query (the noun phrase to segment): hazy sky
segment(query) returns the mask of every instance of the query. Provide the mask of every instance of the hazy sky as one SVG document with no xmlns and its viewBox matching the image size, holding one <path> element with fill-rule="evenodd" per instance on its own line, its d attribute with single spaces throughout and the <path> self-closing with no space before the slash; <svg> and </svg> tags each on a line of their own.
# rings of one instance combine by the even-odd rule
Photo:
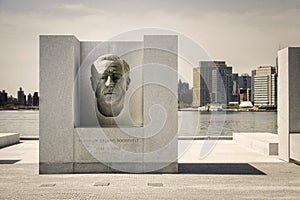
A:
<svg viewBox="0 0 300 200">
<path fill-rule="evenodd" d="M 0 60 L 0 89 L 5 89 L 10 94 L 16 96 L 17 89 L 22 86 L 26 94 L 39 90 L 39 34 L 74 34 L 81 40 L 106 40 L 120 33 L 134 29 L 149 27 L 159 27 L 176 31 L 191 38 L 203 47 L 214 60 L 225 60 L 227 64 L 233 66 L 234 71 L 240 73 L 248 73 L 260 65 L 275 65 L 276 54 L 279 46 L 284 47 L 291 45 L 300 45 L 300 0 L 187 0 L 183 1 L 175 0 L 143 0 L 101 1 L 97 0 L 77 1 L 68 1 L 56 0 L 52 1 L 34 0 L 0 0 L 0 43 L 1 47 Z"/>
</svg>

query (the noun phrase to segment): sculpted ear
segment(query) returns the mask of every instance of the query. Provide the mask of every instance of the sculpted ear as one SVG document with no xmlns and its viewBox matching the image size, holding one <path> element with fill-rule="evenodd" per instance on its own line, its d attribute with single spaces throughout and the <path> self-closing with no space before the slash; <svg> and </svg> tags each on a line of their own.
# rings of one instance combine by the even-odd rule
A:
<svg viewBox="0 0 300 200">
<path fill-rule="evenodd" d="M 122 60 L 123 62 L 125 72 L 126 80 L 126 90 L 128 90 L 129 85 L 131 81 L 130 76 L 130 68 L 128 64 L 125 60 Z"/>
<path fill-rule="evenodd" d="M 100 75 L 94 65 L 95 64 L 92 64 L 91 69 L 91 78 L 90 78 L 93 91 L 96 91 L 97 86 L 100 76 Z"/>
</svg>

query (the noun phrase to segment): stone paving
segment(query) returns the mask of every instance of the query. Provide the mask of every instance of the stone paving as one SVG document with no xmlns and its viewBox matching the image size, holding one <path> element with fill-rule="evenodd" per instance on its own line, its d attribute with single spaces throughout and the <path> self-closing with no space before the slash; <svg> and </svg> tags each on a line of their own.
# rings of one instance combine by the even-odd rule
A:
<svg viewBox="0 0 300 200">
<path fill-rule="evenodd" d="M 286 163 L 278 161 L 274 158 L 276 162 L 235 162 L 227 163 L 226 161 L 234 161 L 234 158 L 226 159 L 218 163 L 193 160 L 189 163 L 180 161 L 188 161 L 188 155 L 179 160 L 179 174 L 76 174 L 38 175 L 38 141 L 29 141 L 1 149 L 0 150 L 0 199 L 299 199 L 300 195 L 300 166 L 292 163 Z M 218 146 L 212 151 L 215 155 L 222 155 L 219 150 L 224 147 L 224 143 L 220 142 Z M 196 142 L 189 150 L 194 152 L 197 144 Z M 239 148 L 235 146 L 235 152 Z M 240 158 L 235 161 L 242 161 Z M 227 143 L 227 147 L 231 146 Z M 245 155 L 246 150 L 243 150 Z"/>
</svg>

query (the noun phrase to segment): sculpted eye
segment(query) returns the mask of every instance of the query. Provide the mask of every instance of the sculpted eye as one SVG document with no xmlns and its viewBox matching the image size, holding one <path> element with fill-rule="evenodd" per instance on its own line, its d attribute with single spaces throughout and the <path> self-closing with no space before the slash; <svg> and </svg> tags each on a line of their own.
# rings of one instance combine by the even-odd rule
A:
<svg viewBox="0 0 300 200">
<path fill-rule="evenodd" d="M 120 74 L 114 74 L 113 78 L 117 80 L 122 78 L 122 75 Z"/>
<path fill-rule="evenodd" d="M 121 78 L 117 77 L 113 77 L 113 80 L 117 81 L 118 80 Z"/>
</svg>

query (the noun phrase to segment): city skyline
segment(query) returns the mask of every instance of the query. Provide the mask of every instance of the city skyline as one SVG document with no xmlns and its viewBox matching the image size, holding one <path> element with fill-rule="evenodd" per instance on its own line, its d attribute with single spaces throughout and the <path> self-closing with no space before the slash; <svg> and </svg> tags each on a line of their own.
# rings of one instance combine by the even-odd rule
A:
<svg viewBox="0 0 300 200">
<path fill-rule="evenodd" d="M 30 95 L 34 95 L 34 93 L 39 93 L 39 91 L 27 92 L 25 91 L 23 87 L 20 87 L 16 89 L 16 93 L 15 95 L 11 93 L 10 93 L 6 90 L 2 88 L 2 90 L 0 87 L 0 92 L 4 92 L 2 91 L 6 92 L 8 97 L 18 98 L 16 97 L 18 97 L 18 93 L 20 90 L 24 92 L 24 95 L 27 95 L 25 96 Z"/>
<path fill-rule="evenodd" d="M 20 86 L 14 90 L 16 91 L 12 93 L 11 93 L 4 88 L 5 87 L 0 88 L 0 91 L 4 91 L 6 92 L 8 97 L 13 96 L 11 97 L 17 98 L 18 96 L 18 91 L 21 89 L 19 88 L 23 89 L 24 93 L 24 94 L 29 95 L 29 94 L 33 95 L 35 92 L 39 92 L 39 90 L 35 90 L 31 92 L 29 92 L 21 86 Z"/>
<path fill-rule="evenodd" d="M 0 93 L 0 110 L 9 110 L 28 109 L 38 109 L 39 103 L 39 92 L 34 92 L 33 94 L 29 93 L 27 95 L 21 86 L 17 92 L 17 96 L 16 97 L 8 93 L 4 90 L 1 90 Z"/>
<path fill-rule="evenodd" d="M 300 44 L 300 24 L 299 20 L 300 2 L 295 0 L 281 1 L 277 0 L 247 1 L 230 0 L 226 1 L 197 1 L 191 0 L 183 2 L 179 1 L 150 1 L 126 1 L 118 2 L 96 1 L 91 0 L 84 3 L 80 1 L 44 1 L 30 0 L 26 1 L 0 0 L 0 38 L 2 46 L 0 57 L 0 87 L 12 94 L 21 85 L 29 91 L 39 91 L 39 84 L 39 34 L 74 34 L 82 40 L 106 40 L 116 35 L 133 29 L 149 27 L 159 27 L 176 31 L 192 39 L 207 51 L 212 60 L 226 61 L 234 69 L 234 73 L 246 73 L 251 74 L 252 69 L 265 65 L 275 65 L 278 49 L 291 45 L 296 46 Z M 188 69 L 186 73 L 192 87 L 192 70 Z M 180 64 L 179 73 L 185 70 Z"/>
</svg>

